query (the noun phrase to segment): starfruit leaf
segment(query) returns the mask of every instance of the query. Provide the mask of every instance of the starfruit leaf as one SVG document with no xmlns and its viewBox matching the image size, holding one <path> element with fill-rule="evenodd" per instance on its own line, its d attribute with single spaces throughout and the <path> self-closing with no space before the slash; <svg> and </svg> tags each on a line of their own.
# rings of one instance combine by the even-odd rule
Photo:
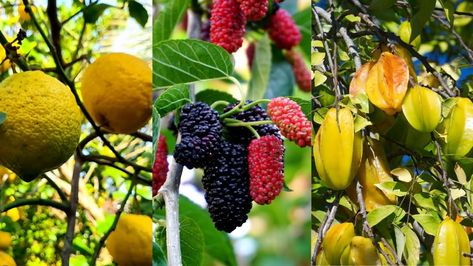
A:
<svg viewBox="0 0 473 266">
<path fill-rule="evenodd" d="M 169 39 L 174 29 L 177 24 L 182 18 L 189 5 L 190 0 L 175 0 L 167 2 L 164 9 L 159 12 L 159 15 L 155 21 L 153 27 L 153 43 L 157 44 L 162 41 Z"/>
<path fill-rule="evenodd" d="M 465 190 L 458 188 L 452 188 L 454 189 L 450 189 L 450 192 L 452 196 L 452 199 L 455 200 L 464 196 L 466 196 L 466 194 Z"/>
<path fill-rule="evenodd" d="M 405 237 L 406 241 L 405 240 L 404 253 L 404 257 L 407 263 L 407 265 L 418 265 L 418 263 L 420 256 L 420 242 L 415 232 L 407 225 L 403 226 L 401 230 Z"/>
<path fill-rule="evenodd" d="M 463 168 L 457 163 L 455 163 L 454 170 L 455 173 L 459 182 L 463 185 L 466 185 L 467 183 L 467 179 L 466 174 Z"/>
<path fill-rule="evenodd" d="M 444 9 L 445 15 L 452 28 L 454 24 L 454 16 L 455 8 L 452 2 L 448 0 L 439 0 L 440 4 L 441 4 L 443 9 Z"/>
<path fill-rule="evenodd" d="M 314 112 L 313 121 L 318 124 L 322 124 L 323 121 L 326 113 L 327 113 L 329 109 L 327 107 L 323 107 L 318 109 Z"/>
<path fill-rule="evenodd" d="M 7 118 L 7 114 L 3 112 L 0 112 L 0 125 L 1 125 L 5 122 Z"/>
<path fill-rule="evenodd" d="M 137 2 L 138 1 L 130 0 L 128 2 L 128 6 L 130 17 L 134 18 L 142 27 L 145 27 L 149 17 L 147 10 L 144 8 L 142 4 Z"/>
<path fill-rule="evenodd" d="M 311 55 L 311 61 L 312 65 L 320 65 L 322 64 L 325 57 L 325 53 L 321 52 L 313 52 Z"/>
<path fill-rule="evenodd" d="M 357 114 L 355 117 L 354 124 L 354 132 L 356 133 L 368 126 L 373 124 L 370 121 L 364 117 Z"/>
<path fill-rule="evenodd" d="M 255 52 L 251 74 L 251 79 L 249 83 L 248 93 L 247 98 L 251 100 L 261 99 L 264 95 L 268 86 L 271 71 L 272 55 L 270 42 L 268 37 L 266 35 L 262 39 L 255 44 Z"/>
<path fill-rule="evenodd" d="M 317 98 L 323 107 L 324 106 L 328 106 L 332 104 L 335 100 L 335 96 L 333 91 L 327 86 L 324 84 L 321 85 L 317 87 L 317 92 L 318 96 Z"/>
<path fill-rule="evenodd" d="M 405 245 L 406 243 L 406 238 L 404 234 L 398 226 L 394 226 L 395 237 L 396 241 L 396 246 L 397 254 L 396 254 L 398 258 L 401 258 L 403 254 Z"/>
<path fill-rule="evenodd" d="M 396 206 L 392 205 L 388 205 L 378 208 L 377 208 L 368 213 L 367 218 L 368 224 L 372 227 L 376 225 L 392 214 L 396 211 Z"/>
<path fill-rule="evenodd" d="M 413 176 L 411 172 L 407 169 L 403 167 L 399 167 L 392 170 L 391 169 L 391 174 L 395 175 L 400 181 L 405 182 L 411 182 L 413 178 Z"/>
<path fill-rule="evenodd" d="M 153 77 L 154 87 L 170 87 L 174 85 L 191 83 L 206 80 L 230 78 L 234 68 L 230 55 L 226 50 L 219 46 L 203 41 L 186 39 L 184 40 L 172 40 L 162 41 L 153 47 Z"/>
<path fill-rule="evenodd" d="M 182 85 L 177 85 L 170 88 L 163 92 L 155 103 L 154 105 L 159 113 L 161 117 L 163 117 L 170 112 L 175 110 L 181 107 L 187 103 L 191 102 L 188 85 L 184 84 L 180 84 Z"/>
<path fill-rule="evenodd" d="M 409 185 L 402 183 L 394 181 L 386 181 L 386 182 L 375 184 L 376 187 L 389 194 L 393 194 L 399 197 L 405 196 L 405 195 L 409 194 Z"/>
<path fill-rule="evenodd" d="M 319 71 L 318 72 L 317 70 L 313 72 L 313 74 L 314 86 L 316 87 L 323 84 L 327 79 L 327 77 Z"/>
<path fill-rule="evenodd" d="M 413 12 L 414 14 L 411 21 L 412 31 L 410 39 L 411 43 L 417 36 L 421 34 L 422 30 L 427 22 L 431 17 L 435 7 L 436 0 L 413 0 Z"/>
<path fill-rule="evenodd" d="M 415 214 L 411 216 L 422 226 L 422 227 L 426 233 L 430 235 L 435 236 L 438 227 L 440 223 L 440 219 L 437 214 L 435 216 L 430 213 L 426 214 Z"/>
</svg>

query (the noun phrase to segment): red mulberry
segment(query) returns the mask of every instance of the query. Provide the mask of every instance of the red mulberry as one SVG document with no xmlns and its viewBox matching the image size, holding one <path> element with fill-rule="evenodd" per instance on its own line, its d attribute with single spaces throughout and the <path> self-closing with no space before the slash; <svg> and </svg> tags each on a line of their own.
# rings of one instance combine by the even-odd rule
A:
<svg viewBox="0 0 473 266">
<path fill-rule="evenodd" d="M 299 44 L 301 40 L 301 34 L 297 26 L 292 18 L 286 10 L 279 8 L 275 14 L 270 17 L 268 32 L 271 39 L 279 49 L 290 49 L 295 46 Z"/>
<path fill-rule="evenodd" d="M 247 48 L 246 50 L 246 54 L 250 71 L 251 71 L 255 54 L 255 50 L 256 46 L 255 43 L 250 43 Z"/>
<path fill-rule="evenodd" d="M 219 144 L 218 156 L 208 166 L 204 168 L 204 175 L 202 179 L 202 183 L 205 191 L 205 198 L 208 204 L 208 210 L 216 228 L 228 232 L 233 231 L 236 227 L 240 226 L 248 219 L 247 215 L 251 209 L 252 205 L 252 199 L 249 192 L 249 180 L 247 158 L 247 150 L 245 146 L 224 141 Z"/>
<path fill-rule="evenodd" d="M 310 146 L 311 144 L 311 135 L 312 131 L 311 127 L 311 123 L 306 117 L 302 111 L 300 106 L 295 102 L 287 98 L 283 97 L 279 97 L 271 100 L 271 101 L 268 105 L 268 113 L 272 120 L 281 131 L 282 135 L 294 142 L 301 147 Z"/>
<path fill-rule="evenodd" d="M 235 0 L 214 0 L 213 5 L 210 22 L 210 38 L 211 42 L 224 48 L 230 53 L 237 51 L 242 45 L 245 32 L 246 19 L 237 1 Z"/>
<path fill-rule="evenodd" d="M 290 63 L 291 63 L 296 82 L 298 86 L 302 91 L 309 92 L 311 91 L 311 73 L 307 66 L 306 65 L 302 56 L 297 52 L 293 50 L 286 52 L 286 57 Z"/>
<path fill-rule="evenodd" d="M 154 197 L 160 188 L 165 183 L 167 175 L 168 169 L 168 165 L 167 156 L 168 152 L 167 147 L 166 140 L 164 136 L 160 136 L 157 147 L 156 152 L 155 160 L 154 161 L 152 174 L 153 178 L 152 183 L 152 193 Z"/>
<path fill-rule="evenodd" d="M 254 122 L 259 121 L 270 120 L 270 118 L 264 109 L 257 105 L 255 105 L 249 109 L 233 115 L 229 117 L 235 119 L 245 122 Z M 246 127 L 235 127 L 228 130 L 229 138 L 232 142 L 245 145 L 246 147 L 251 141 L 251 140 L 255 139 L 255 135 Z M 259 136 L 274 135 L 280 138 L 280 133 L 278 128 L 273 124 L 263 124 L 265 125 L 253 126 L 253 127 Z M 228 105 L 224 110 L 224 112 L 228 112 L 235 107 L 236 103 Z M 250 101 L 246 101 L 246 105 L 252 102 Z"/>
<path fill-rule="evenodd" d="M 252 21 L 257 21 L 261 20 L 265 17 L 268 10 L 268 0 L 236 0 L 240 3 L 240 7 L 245 15 L 247 20 Z"/>
<path fill-rule="evenodd" d="M 283 162 L 284 154 L 284 147 L 281 139 L 280 139 L 275 136 L 264 136 L 251 142 L 248 148 L 248 164 L 250 176 L 250 194 L 254 201 L 259 204 L 269 204 L 281 191 L 283 187 L 284 171 L 284 166 Z"/>
<path fill-rule="evenodd" d="M 222 139 L 222 126 L 220 122 L 218 113 L 205 103 L 199 102 L 185 105 L 182 109 L 178 129 L 181 134 L 181 139 L 180 143 L 176 145 L 174 155 L 176 162 L 185 166 L 190 169 L 195 168 L 203 168 L 209 161 L 213 160 L 219 147 L 218 144 Z"/>
</svg>

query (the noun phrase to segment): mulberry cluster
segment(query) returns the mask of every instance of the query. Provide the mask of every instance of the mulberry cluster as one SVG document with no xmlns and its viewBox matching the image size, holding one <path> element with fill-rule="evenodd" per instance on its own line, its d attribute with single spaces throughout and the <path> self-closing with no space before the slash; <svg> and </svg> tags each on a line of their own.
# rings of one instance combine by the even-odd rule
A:
<svg viewBox="0 0 473 266">
<path fill-rule="evenodd" d="M 167 147 L 166 140 L 164 136 L 160 136 L 157 147 L 156 151 L 155 160 L 153 165 L 152 174 L 153 179 L 152 180 L 152 195 L 155 196 L 159 190 L 166 180 L 168 169 L 168 165 L 167 156 L 168 152 Z"/>
<path fill-rule="evenodd" d="M 212 10 L 210 21 L 210 38 L 211 42 L 224 48 L 230 53 L 237 51 L 242 45 L 245 32 L 246 18 L 237 1 L 238 0 L 214 0 Z"/>
<path fill-rule="evenodd" d="M 311 73 L 307 66 L 306 65 L 303 58 L 301 54 L 296 51 L 292 50 L 291 50 L 286 53 L 286 57 L 289 62 L 291 63 L 295 79 L 298 86 L 302 91 L 309 92 L 311 91 Z"/>
<path fill-rule="evenodd" d="M 282 97 L 273 98 L 268 105 L 268 113 L 272 120 L 281 131 L 282 135 L 294 142 L 301 147 L 310 146 L 311 144 L 311 136 L 312 132 L 311 123 L 306 117 L 302 111 L 300 106 L 295 102 L 288 98 Z"/>
<path fill-rule="evenodd" d="M 247 48 L 245 52 L 246 52 L 247 59 L 248 61 L 248 65 L 250 70 L 252 69 L 253 61 L 254 59 L 256 46 L 255 43 L 250 43 Z"/>
<path fill-rule="evenodd" d="M 270 38 L 275 44 L 278 48 L 283 49 L 289 50 L 300 43 L 301 39 L 301 34 L 297 26 L 294 21 L 290 15 L 286 10 L 282 9 L 278 9 L 270 18 L 268 26 L 268 31 Z"/>
<path fill-rule="evenodd" d="M 176 145 L 174 156 L 176 162 L 185 166 L 190 169 L 195 168 L 203 168 L 210 161 L 214 159 L 219 148 L 218 143 L 222 142 L 222 127 L 220 123 L 218 113 L 205 103 L 199 102 L 185 105 L 182 109 L 178 128 L 181 135 L 181 139 L 180 143 Z"/>
<path fill-rule="evenodd" d="M 257 105 L 255 105 L 249 109 L 233 115 L 229 117 L 235 119 L 245 122 L 254 122 L 259 121 L 270 120 L 270 118 L 264 109 Z M 229 137 L 231 141 L 248 146 L 252 139 L 256 139 L 254 135 L 248 128 L 244 127 L 234 127 L 229 132 Z M 260 136 L 273 135 L 280 137 L 280 133 L 278 128 L 272 124 L 264 124 L 266 125 L 252 126 Z M 236 106 L 236 103 L 229 105 L 224 109 L 224 112 L 228 112 Z M 246 105 L 252 102 L 250 101 L 246 101 Z"/>
<path fill-rule="evenodd" d="M 257 21 L 261 20 L 265 17 L 268 10 L 268 0 L 236 0 L 240 3 L 240 7 L 245 15 L 247 20 L 252 21 Z"/>
<path fill-rule="evenodd" d="M 283 162 L 284 156 L 284 148 L 282 140 L 275 136 L 265 136 L 258 139 L 252 140 L 248 148 L 248 163 L 250 178 L 250 194 L 254 201 L 259 204 L 269 204 L 281 191 L 283 187 L 284 173 L 284 166 Z"/>
<path fill-rule="evenodd" d="M 252 205 L 252 199 L 249 192 L 249 180 L 247 160 L 247 151 L 245 146 L 224 141 L 219 145 L 218 155 L 212 163 L 204 169 L 204 175 L 202 181 L 205 192 L 205 198 L 208 204 L 208 209 L 211 217 L 217 229 L 229 232 L 233 231 L 236 227 L 240 226 L 248 219 L 247 215 L 251 209 Z"/>
</svg>

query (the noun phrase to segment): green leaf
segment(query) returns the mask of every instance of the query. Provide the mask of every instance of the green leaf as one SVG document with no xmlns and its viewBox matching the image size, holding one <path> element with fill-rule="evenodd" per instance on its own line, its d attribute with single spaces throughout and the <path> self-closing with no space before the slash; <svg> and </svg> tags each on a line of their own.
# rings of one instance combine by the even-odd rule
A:
<svg viewBox="0 0 473 266">
<path fill-rule="evenodd" d="M 76 255 L 71 257 L 69 262 L 71 266 L 89 266 L 88 262 L 86 257 L 82 255 Z"/>
<path fill-rule="evenodd" d="M 141 3 L 139 3 L 133 0 L 129 1 L 128 2 L 128 7 L 130 16 L 133 18 L 143 27 L 145 26 L 148 20 L 148 13 Z"/>
<path fill-rule="evenodd" d="M 437 214 L 435 216 L 430 213 L 426 214 L 416 214 L 411 216 L 423 227 L 423 228 L 426 233 L 430 235 L 435 236 L 438 227 L 440 223 L 440 219 Z"/>
<path fill-rule="evenodd" d="M 174 0 L 168 2 L 163 10 L 159 14 L 153 26 L 153 43 L 157 44 L 162 41 L 169 39 L 174 29 L 177 24 L 182 18 L 189 5 L 189 0 Z"/>
<path fill-rule="evenodd" d="M 266 36 L 255 44 L 255 52 L 251 74 L 251 79 L 249 83 L 249 86 L 247 98 L 251 100 L 261 99 L 265 93 L 268 86 L 271 69 L 272 55 L 270 42 L 268 37 Z"/>
<path fill-rule="evenodd" d="M 355 129 L 355 133 L 358 132 L 366 127 L 370 125 L 372 125 L 372 123 L 367 119 L 366 118 L 359 115 L 356 115 L 354 122 Z"/>
<path fill-rule="evenodd" d="M 409 184 L 393 181 L 386 181 L 386 182 L 375 184 L 375 186 L 383 191 L 388 193 L 392 193 L 400 197 L 407 195 L 409 192 Z"/>
<path fill-rule="evenodd" d="M 420 35 L 424 26 L 431 17 L 432 15 L 433 9 L 434 11 L 436 1 L 434 0 L 417 0 L 413 1 L 413 13 L 414 13 L 413 17 L 411 21 L 412 31 L 410 41 L 411 42 L 419 35 Z"/>
<path fill-rule="evenodd" d="M 191 102 L 188 85 L 183 84 L 177 85 L 170 88 L 163 92 L 155 102 L 154 106 L 155 106 L 160 116 L 163 117 L 167 114 L 183 106 L 187 103 Z"/>
<path fill-rule="evenodd" d="M 419 260 L 420 256 L 420 242 L 415 232 L 407 225 L 405 225 L 405 226 L 401 228 L 406 240 L 404 250 L 404 257 L 407 263 L 407 265 L 418 265 Z"/>
<path fill-rule="evenodd" d="M 7 114 L 3 112 L 0 112 L 0 125 L 2 125 L 5 121 L 7 117 Z"/>
<path fill-rule="evenodd" d="M 85 22 L 89 24 L 95 24 L 99 18 L 107 8 L 112 7 L 111 5 L 101 3 L 99 4 L 92 4 L 84 8 L 83 14 Z"/>
<path fill-rule="evenodd" d="M 152 245 L 153 249 L 153 266 L 164 266 L 168 265 L 167 262 L 166 255 L 163 249 L 160 244 L 154 241 L 153 241 Z"/>
<path fill-rule="evenodd" d="M 334 93 L 329 87 L 324 84 L 320 85 L 319 85 L 316 90 L 318 93 L 318 99 L 322 106 L 329 106 L 334 103 L 335 99 L 335 97 Z"/>
<path fill-rule="evenodd" d="M 231 55 L 219 46 L 206 42 L 198 40 L 190 40 L 170 40 L 161 42 L 154 46 L 153 51 L 153 65 L 154 87 L 168 87 L 179 84 L 191 83 L 204 80 L 217 79 L 221 79 L 230 77 L 233 71 L 233 65 L 231 59 Z"/>
<path fill-rule="evenodd" d="M 369 10 L 375 12 L 384 11 L 384 12 L 395 4 L 396 0 L 372 0 L 369 6 Z"/>
<path fill-rule="evenodd" d="M 155 105 L 159 102 L 157 101 L 154 102 L 152 109 L 152 122 L 153 142 L 153 155 L 156 154 L 156 151 L 160 133 L 160 122 L 161 118 L 159 114 L 159 112 Z"/>
<path fill-rule="evenodd" d="M 192 217 L 182 216 L 180 218 L 180 241 L 181 245 L 182 261 L 184 266 L 188 266 L 201 265 L 203 257 L 204 247 L 204 241 L 202 232 L 197 223 L 193 221 Z"/>
<path fill-rule="evenodd" d="M 368 213 L 367 218 L 368 224 L 372 227 L 376 225 L 392 214 L 394 214 L 396 211 L 399 212 L 398 208 L 402 210 L 402 209 L 396 206 L 392 205 L 387 205 L 375 209 Z"/>
<path fill-rule="evenodd" d="M 307 118 L 309 118 L 311 114 L 312 110 L 312 106 L 310 101 L 308 100 L 302 99 L 295 97 L 290 96 L 288 98 L 295 102 L 300 106 L 302 111 Z"/>
<path fill-rule="evenodd" d="M 451 26 L 455 25 L 454 24 L 454 16 L 455 8 L 453 4 L 453 3 L 448 0 L 439 0 L 439 1 L 443 8 L 445 12 L 446 17 Z"/>
<path fill-rule="evenodd" d="M 225 101 L 230 103 L 234 103 L 238 101 L 237 99 L 236 99 L 231 95 L 225 92 L 216 90 L 208 89 L 201 91 L 196 94 L 196 101 L 207 103 L 208 105 L 212 105 L 214 102 L 219 101 Z M 220 105 L 213 108 L 219 112 L 223 112 L 223 110 L 225 106 Z"/>
<path fill-rule="evenodd" d="M 396 254 L 398 258 L 401 258 L 404 250 L 405 242 L 406 244 L 406 239 L 403 233 L 399 227 L 398 226 L 394 226 L 395 237 L 396 241 L 396 246 L 397 254 Z"/>
</svg>

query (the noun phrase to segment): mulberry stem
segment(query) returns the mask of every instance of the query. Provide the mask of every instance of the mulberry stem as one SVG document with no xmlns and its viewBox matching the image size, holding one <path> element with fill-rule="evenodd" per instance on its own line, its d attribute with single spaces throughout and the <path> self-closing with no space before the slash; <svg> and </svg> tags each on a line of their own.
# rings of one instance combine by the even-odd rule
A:
<svg viewBox="0 0 473 266">
<path fill-rule="evenodd" d="M 226 106 L 230 104 L 229 102 L 222 100 L 214 102 L 211 106 L 212 109 L 215 109 L 217 106 L 224 105 Z"/>
</svg>

